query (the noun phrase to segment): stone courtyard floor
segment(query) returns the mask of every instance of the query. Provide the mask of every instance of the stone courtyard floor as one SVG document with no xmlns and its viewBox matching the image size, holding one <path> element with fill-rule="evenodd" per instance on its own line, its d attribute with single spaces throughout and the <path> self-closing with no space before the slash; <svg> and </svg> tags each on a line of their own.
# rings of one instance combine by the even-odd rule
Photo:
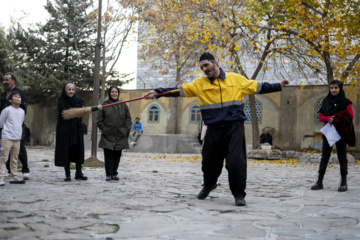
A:
<svg viewBox="0 0 360 240">
<path fill-rule="evenodd" d="M 83 172 L 89 177 L 89 181 L 78 181 L 64 182 L 64 170 L 54 166 L 54 150 L 48 147 L 33 147 L 28 149 L 31 178 L 22 185 L 9 184 L 10 177 L 5 178 L 5 186 L 0 187 L 0 239 L 134 239 L 148 240 L 153 239 L 188 240 L 281 239 L 360 239 L 360 165 L 349 165 L 348 192 L 337 192 L 340 179 L 339 166 L 333 163 L 328 167 L 324 182 L 324 190 L 311 191 L 310 186 L 316 182 L 318 164 L 299 164 L 292 160 L 284 161 L 248 160 L 247 207 L 236 207 L 230 191 L 225 167 L 220 178 L 221 185 L 211 193 L 207 200 L 199 200 L 195 197 L 202 187 L 201 155 L 124 153 L 119 168 L 120 182 L 106 182 L 104 168 L 84 167 Z M 98 155 L 99 159 L 103 160 L 103 153 L 99 150 Z M 87 152 L 85 157 L 89 157 L 91 153 Z"/>
</svg>

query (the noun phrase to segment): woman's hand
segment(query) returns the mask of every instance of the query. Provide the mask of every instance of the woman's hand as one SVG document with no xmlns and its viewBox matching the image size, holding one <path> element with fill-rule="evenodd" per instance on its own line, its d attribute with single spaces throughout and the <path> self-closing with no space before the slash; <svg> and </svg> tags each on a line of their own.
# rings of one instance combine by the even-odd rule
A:
<svg viewBox="0 0 360 240">
<path fill-rule="evenodd" d="M 329 121 L 329 122 L 331 125 L 334 121 L 334 116 L 332 116 Z"/>
</svg>

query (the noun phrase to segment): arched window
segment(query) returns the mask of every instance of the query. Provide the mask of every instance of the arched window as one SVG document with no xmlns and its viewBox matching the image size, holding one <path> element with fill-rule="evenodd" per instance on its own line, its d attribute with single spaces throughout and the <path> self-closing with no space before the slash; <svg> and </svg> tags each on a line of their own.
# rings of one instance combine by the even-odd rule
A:
<svg viewBox="0 0 360 240">
<path fill-rule="evenodd" d="M 154 105 L 151 105 L 149 109 L 149 122 L 158 122 L 159 120 L 159 110 L 158 106 Z"/>
<path fill-rule="evenodd" d="M 245 122 L 250 122 L 252 121 L 251 117 L 250 104 L 249 101 L 245 106 L 244 113 L 245 113 L 247 120 L 246 118 Z M 255 100 L 256 112 L 258 122 L 262 121 L 261 120 L 261 104 Z"/>
<path fill-rule="evenodd" d="M 319 123 L 320 122 L 319 119 L 319 112 L 318 112 L 322 106 L 324 99 L 320 100 L 317 104 L 316 117 L 316 122 Z"/>
<path fill-rule="evenodd" d="M 199 122 L 201 121 L 200 110 L 200 106 L 198 105 L 194 105 L 196 106 L 192 106 L 191 109 L 191 122 Z"/>
</svg>

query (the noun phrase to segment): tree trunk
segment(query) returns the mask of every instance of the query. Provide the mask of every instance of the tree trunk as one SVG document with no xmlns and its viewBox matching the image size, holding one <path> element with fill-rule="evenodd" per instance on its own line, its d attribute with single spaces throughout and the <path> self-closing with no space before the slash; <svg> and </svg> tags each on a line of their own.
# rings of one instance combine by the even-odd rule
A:
<svg viewBox="0 0 360 240">
<path fill-rule="evenodd" d="M 179 99 L 177 96 L 174 100 L 174 109 L 173 107 L 174 121 L 173 129 L 172 133 L 174 134 L 178 134 L 179 133 L 178 126 L 178 107 Z M 180 76 L 181 68 L 177 68 L 176 71 L 176 85 L 179 85 L 180 81 Z"/>
<path fill-rule="evenodd" d="M 330 82 L 334 80 L 334 76 L 333 69 L 330 58 L 330 56 L 329 52 L 325 52 L 324 50 L 323 56 L 326 68 L 326 73 L 328 82 L 330 85 Z"/>
<path fill-rule="evenodd" d="M 251 114 L 252 133 L 253 139 L 252 143 L 253 147 L 253 149 L 257 149 L 260 146 L 259 141 L 259 132 L 258 121 L 256 111 L 255 95 L 249 95 L 249 102 Z"/>
<path fill-rule="evenodd" d="M 31 133 L 31 138 L 33 139 L 33 143 L 34 145 L 41 144 L 42 142 L 42 135 L 41 137 L 43 127 L 44 115 L 44 109 L 41 107 L 37 105 L 32 105 L 33 112 L 33 116 L 31 127 L 32 132 Z M 62 133 L 58 133 L 56 134 L 60 134 Z"/>
</svg>

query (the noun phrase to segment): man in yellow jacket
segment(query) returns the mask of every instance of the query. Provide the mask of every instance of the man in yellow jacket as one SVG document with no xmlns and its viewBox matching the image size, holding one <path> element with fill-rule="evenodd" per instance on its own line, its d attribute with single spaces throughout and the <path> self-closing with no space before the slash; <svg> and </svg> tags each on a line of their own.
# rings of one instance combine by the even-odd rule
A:
<svg viewBox="0 0 360 240">
<path fill-rule="evenodd" d="M 206 76 L 196 78 L 193 82 L 184 84 L 173 88 L 158 88 L 149 92 L 145 95 L 146 99 L 154 99 L 155 94 L 176 89 L 180 91 L 164 96 L 177 97 L 197 97 L 200 105 L 201 113 L 204 123 L 208 127 L 202 151 L 202 168 L 204 179 L 204 186 L 198 195 L 198 199 L 205 199 L 217 186 L 216 182 L 222 171 L 224 159 L 226 159 L 225 167 L 228 171 L 230 189 L 235 199 L 236 206 L 246 206 L 245 196 L 247 167 L 246 150 L 244 128 L 244 121 L 246 117 L 244 113 L 244 101 L 243 94 L 261 94 L 274 92 L 282 90 L 282 86 L 288 85 L 288 81 L 284 80 L 280 83 L 273 84 L 265 83 L 259 83 L 253 80 L 249 80 L 240 74 L 229 72 L 225 73 L 222 69 L 218 67 L 218 63 L 212 54 L 208 53 L 203 53 L 200 57 L 200 67 Z"/>
</svg>

